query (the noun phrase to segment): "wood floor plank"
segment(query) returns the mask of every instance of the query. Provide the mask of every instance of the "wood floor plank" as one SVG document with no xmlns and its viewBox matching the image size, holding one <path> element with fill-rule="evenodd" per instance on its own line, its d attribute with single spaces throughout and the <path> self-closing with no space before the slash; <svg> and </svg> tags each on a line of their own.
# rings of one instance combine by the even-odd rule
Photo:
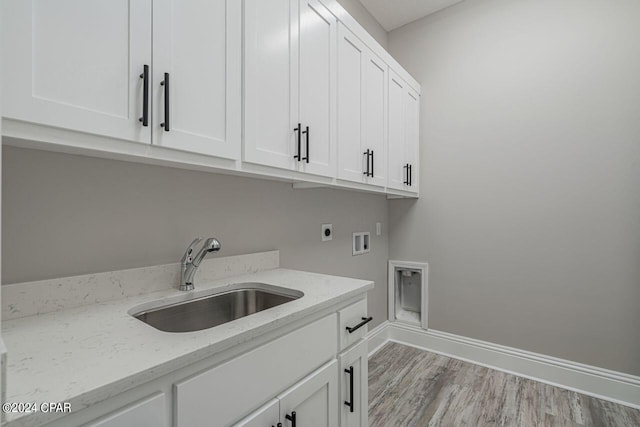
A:
<svg viewBox="0 0 640 427">
<path fill-rule="evenodd" d="M 475 427 L 520 426 L 526 427 L 539 426 L 640 427 L 640 411 L 635 409 L 520 377 L 395 343 L 386 343 L 369 361 L 369 426 L 374 427 L 420 427 L 471 426 Z"/>
</svg>

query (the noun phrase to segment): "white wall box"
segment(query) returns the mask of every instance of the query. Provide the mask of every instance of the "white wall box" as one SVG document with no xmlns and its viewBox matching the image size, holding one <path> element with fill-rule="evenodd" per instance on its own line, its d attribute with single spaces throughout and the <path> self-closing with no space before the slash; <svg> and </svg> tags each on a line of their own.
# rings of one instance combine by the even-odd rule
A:
<svg viewBox="0 0 640 427">
<path fill-rule="evenodd" d="M 412 262 L 390 260 L 388 270 L 388 317 L 390 322 L 399 322 L 420 327 L 426 330 L 428 326 L 428 264 Z"/>
<path fill-rule="evenodd" d="M 418 193 L 419 187 L 419 94 L 395 72 L 392 69 L 389 75 L 389 179 L 388 184 L 389 188 Z"/>
<path fill-rule="evenodd" d="M 394 197 L 417 197 L 419 84 L 334 0 L 212 0 L 140 0 L 136 2 L 95 0 L 90 6 L 79 0 L 3 0 L 2 40 L 3 92 L 3 144 L 191 169 L 274 179 L 293 183 L 295 188 L 326 186 L 387 194 Z M 393 92 L 393 81 L 402 82 L 401 95 Z"/>
<path fill-rule="evenodd" d="M 336 19 L 318 0 L 279 0 L 267 2 L 259 0 L 245 0 L 245 65 L 244 84 L 245 102 L 244 106 L 245 130 L 244 161 L 331 177 L 335 176 L 336 146 L 335 127 L 336 105 Z"/>
<path fill-rule="evenodd" d="M 387 163 L 387 80 L 388 66 L 370 49 L 342 24 L 338 26 L 338 145 L 339 149 L 338 162 L 338 178 L 356 182 L 362 182 L 384 187 L 386 183 Z"/>
</svg>

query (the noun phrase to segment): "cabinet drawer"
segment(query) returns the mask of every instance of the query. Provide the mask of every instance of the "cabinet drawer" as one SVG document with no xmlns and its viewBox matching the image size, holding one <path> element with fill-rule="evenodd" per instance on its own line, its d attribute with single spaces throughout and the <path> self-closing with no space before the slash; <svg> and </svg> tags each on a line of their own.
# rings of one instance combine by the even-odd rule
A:
<svg viewBox="0 0 640 427">
<path fill-rule="evenodd" d="M 368 330 L 368 325 L 366 324 L 350 332 L 346 328 L 353 328 L 362 323 L 367 316 L 367 301 L 366 298 L 343 309 L 338 312 L 339 318 L 339 323 L 340 351 L 345 349 L 365 336 Z"/>
<path fill-rule="evenodd" d="M 214 425 L 225 426 L 237 420 L 251 410 L 266 402 L 275 395 L 334 357 L 337 351 L 336 314 L 332 314 L 222 364 L 174 385 L 175 395 L 175 418 L 177 427 L 193 427 Z"/>
<path fill-rule="evenodd" d="M 151 427 L 162 427 L 166 426 L 165 396 L 164 393 L 159 393 L 108 415 L 98 420 L 88 424 L 87 427 L 124 427 L 128 426 Z"/>
</svg>

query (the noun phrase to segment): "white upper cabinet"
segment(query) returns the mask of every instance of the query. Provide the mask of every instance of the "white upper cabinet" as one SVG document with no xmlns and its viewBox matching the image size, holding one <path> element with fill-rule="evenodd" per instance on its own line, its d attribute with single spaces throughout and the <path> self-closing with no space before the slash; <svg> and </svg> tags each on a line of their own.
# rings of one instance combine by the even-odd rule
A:
<svg viewBox="0 0 640 427">
<path fill-rule="evenodd" d="M 153 76 L 152 80 L 153 110 L 153 144 L 170 148 L 227 158 L 236 159 L 240 157 L 241 141 L 241 3 L 236 0 L 153 0 Z"/>
<path fill-rule="evenodd" d="M 165 165 L 206 168 L 214 171 L 266 176 L 295 182 L 297 187 L 334 186 L 412 197 L 418 195 L 419 86 L 335 0 L 1 0 L 3 12 L 0 24 L 2 65 L 3 135 L 6 144 L 101 156 Z"/>
<path fill-rule="evenodd" d="M 301 149 L 302 158 L 300 162 L 301 170 L 308 173 L 327 176 L 335 176 L 336 160 L 336 129 L 335 125 L 336 109 L 336 44 L 337 22 L 334 16 L 317 0 L 300 0 L 299 5 L 299 17 L 298 21 L 299 35 L 299 121 L 302 127 L 303 143 Z"/>
<path fill-rule="evenodd" d="M 335 131 L 336 103 L 336 19 L 318 0 L 278 0 L 267 2 L 260 0 L 246 0 L 244 20 L 245 36 L 245 70 L 244 79 L 245 101 L 245 126 L 244 161 L 331 177 L 335 175 L 336 143 Z"/>
<path fill-rule="evenodd" d="M 120 139 L 226 158 L 239 159 L 241 149 L 241 3 L 233 0 L 91 0 L 7 0 L 3 2 L 4 18 L 2 23 L 5 109 L 2 114 L 7 118 Z"/>
<path fill-rule="evenodd" d="M 388 188 L 418 193 L 419 155 L 419 94 L 413 89 L 401 78 L 395 72 L 391 71 L 389 81 L 389 172 Z"/>
<path fill-rule="evenodd" d="M 296 162 L 294 158 L 295 137 L 293 128 L 297 125 L 297 115 L 293 113 L 296 106 L 292 80 L 297 76 L 297 34 L 292 34 L 293 9 L 297 9 L 297 3 L 292 0 L 244 0 L 244 161 L 293 170 Z"/>
<path fill-rule="evenodd" d="M 139 119 L 143 114 L 143 81 L 140 77 L 146 65 L 151 66 L 151 0 L 130 1 L 126 0 L 32 0 L 3 0 L 2 40 L 3 92 L 3 117 L 137 142 L 150 143 L 151 128 L 143 126 Z"/>
<path fill-rule="evenodd" d="M 380 59 L 350 31 L 340 23 L 338 37 L 338 178 L 351 181 L 371 184 L 385 187 L 387 170 L 387 77 L 388 69 L 386 64 Z"/>
</svg>

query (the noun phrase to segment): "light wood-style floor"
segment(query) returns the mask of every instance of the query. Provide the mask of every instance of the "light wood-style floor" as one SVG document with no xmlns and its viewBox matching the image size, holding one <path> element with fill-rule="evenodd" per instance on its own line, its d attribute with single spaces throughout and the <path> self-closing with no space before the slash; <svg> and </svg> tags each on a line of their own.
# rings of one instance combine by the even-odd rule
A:
<svg viewBox="0 0 640 427">
<path fill-rule="evenodd" d="M 422 426 L 572 426 L 640 427 L 640 411 L 627 407 L 548 385 L 396 343 L 388 343 L 369 359 L 369 427 Z"/>
</svg>

